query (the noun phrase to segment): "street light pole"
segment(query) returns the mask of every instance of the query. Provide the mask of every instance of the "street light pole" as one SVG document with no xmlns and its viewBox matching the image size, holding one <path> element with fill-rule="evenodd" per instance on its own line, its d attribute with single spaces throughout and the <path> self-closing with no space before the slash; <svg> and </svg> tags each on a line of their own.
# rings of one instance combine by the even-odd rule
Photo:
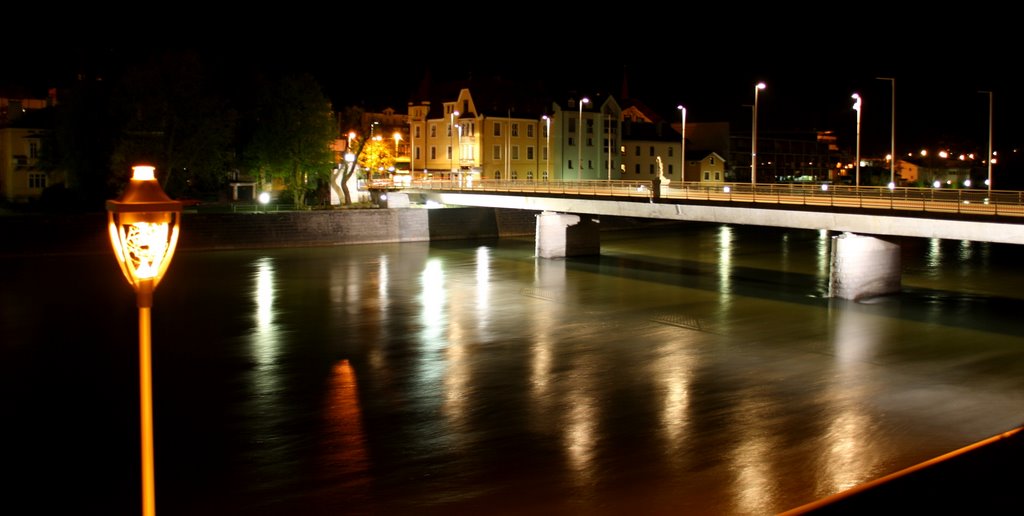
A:
<svg viewBox="0 0 1024 516">
<path fill-rule="evenodd" d="M 862 99 L 858 93 L 853 93 L 852 97 L 855 101 L 853 108 L 857 113 L 856 116 L 856 149 L 855 158 L 856 162 L 855 165 L 856 175 L 855 186 L 859 187 L 860 171 L 860 148 Z"/>
<path fill-rule="evenodd" d="M 891 189 L 895 187 L 895 173 L 894 175 L 896 157 L 895 150 L 895 78 L 883 77 L 877 77 L 878 80 L 886 80 L 891 82 L 892 99 L 891 104 L 891 140 L 890 163 L 890 181 L 888 186 Z"/>
<path fill-rule="evenodd" d="M 543 115 L 542 118 L 545 123 L 545 135 L 546 139 L 545 148 L 545 180 L 549 179 L 550 145 L 550 125 L 551 119 L 547 115 Z"/>
<path fill-rule="evenodd" d="M 680 179 L 681 183 L 686 181 L 685 173 L 685 166 L 686 162 L 685 157 L 685 143 L 686 121 L 687 109 L 683 106 L 678 104 L 677 109 L 681 110 L 681 151 L 680 156 L 681 160 Z"/>
<path fill-rule="evenodd" d="M 992 149 L 993 127 L 993 91 L 979 91 L 988 95 L 989 105 L 988 137 L 987 184 L 988 194 L 991 195 L 992 185 L 993 181 L 992 176 L 992 163 L 993 153 Z"/>
<path fill-rule="evenodd" d="M 756 185 L 757 163 L 757 129 L 758 103 L 759 91 L 766 89 L 766 84 L 760 81 L 754 88 L 755 98 L 753 112 L 752 135 L 752 146 L 751 183 L 752 187 Z"/>
<path fill-rule="evenodd" d="M 449 150 L 450 166 L 451 173 L 454 175 L 455 171 L 454 163 L 455 143 L 455 138 L 454 121 L 457 116 L 459 116 L 459 111 L 456 110 L 451 113 L 450 118 L 450 124 L 449 128 L 450 138 L 450 148 Z"/>
<path fill-rule="evenodd" d="M 140 415 L 141 431 L 142 499 L 144 516 L 155 516 L 155 490 L 151 350 L 151 311 L 154 291 L 162 278 L 173 256 L 178 240 L 182 208 L 181 202 L 172 200 L 166 195 L 155 178 L 154 167 L 146 165 L 133 166 L 133 176 L 121 199 L 107 201 L 109 239 L 123 274 L 136 292 L 139 323 Z"/>
<path fill-rule="evenodd" d="M 582 181 L 582 156 L 583 134 L 582 113 L 583 109 L 583 105 L 590 102 L 587 97 L 583 97 L 579 103 L 579 117 L 577 121 L 577 138 L 578 156 L 577 171 L 578 181 Z"/>
</svg>

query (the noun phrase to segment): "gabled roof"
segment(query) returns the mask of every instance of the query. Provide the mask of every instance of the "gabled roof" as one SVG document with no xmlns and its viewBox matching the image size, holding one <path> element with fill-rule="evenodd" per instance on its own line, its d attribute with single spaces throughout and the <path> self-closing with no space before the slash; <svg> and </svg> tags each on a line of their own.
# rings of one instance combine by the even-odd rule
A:
<svg viewBox="0 0 1024 516">
<path fill-rule="evenodd" d="M 641 101 L 637 99 L 625 98 L 620 101 L 621 108 L 624 111 L 629 108 L 634 107 L 639 111 L 653 123 L 655 124 L 663 122 L 665 120 L 661 116 Z"/>
<path fill-rule="evenodd" d="M 539 118 L 549 111 L 545 108 L 550 104 L 548 94 L 543 91 L 543 85 L 538 81 L 512 81 L 497 77 L 485 77 L 440 83 L 422 84 L 416 95 L 411 101 L 417 104 L 427 100 L 431 103 L 427 119 L 436 119 L 445 117 L 443 110 L 444 103 L 457 101 L 461 89 L 468 89 L 478 112 L 472 114 L 460 113 L 460 117 L 468 115 L 481 115 L 495 117 Z"/>
<path fill-rule="evenodd" d="M 693 161 L 702 160 L 706 158 L 711 155 L 713 155 L 722 162 L 727 161 L 723 157 L 716 152 L 711 150 L 703 149 L 695 149 L 685 148 L 686 157 L 687 161 Z"/>
</svg>

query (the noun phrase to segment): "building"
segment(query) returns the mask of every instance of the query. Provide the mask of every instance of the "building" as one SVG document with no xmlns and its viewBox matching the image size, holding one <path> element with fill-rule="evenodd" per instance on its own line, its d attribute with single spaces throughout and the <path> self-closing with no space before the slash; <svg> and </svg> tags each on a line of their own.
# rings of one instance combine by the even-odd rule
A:
<svg viewBox="0 0 1024 516">
<path fill-rule="evenodd" d="M 827 139 L 819 138 L 819 133 L 809 132 L 807 133 L 762 133 L 758 135 L 757 149 L 758 161 L 756 182 L 761 183 L 819 182 L 832 180 L 835 170 L 835 164 L 839 159 L 833 148 L 833 143 Z M 751 134 L 732 134 L 730 136 L 729 155 L 725 157 L 729 163 L 727 174 L 729 181 L 751 181 Z"/>
<path fill-rule="evenodd" d="M 725 182 L 726 173 L 725 160 L 721 155 L 714 151 L 699 149 L 686 149 L 686 167 L 684 173 L 684 182 L 699 182 L 712 185 Z"/>
<path fill-rule="evenodd" d="M 682 145 L 681 134 L 677 132 L 668 124 L 662 122 L 654 123 L 646 122 L 650 118 L 637 121 L 630 119 L 622 122 L 622 179 L 631 180 L 652 180 L 663 177 L 673 183 L 683 182 L 681 149 Z"/>
<path fill-rule="evenodd" d="M 613 96 L 596 95 L 592 97 L 570 98 L 563 103 L 552 102 L 551 141 L 553 157 L 552 179 L 569 181 L 602 179 L 611 180 L 622 178 L 621 129 L 621 108 Z"/>
<path fill-rule="evenodd" d="M 476 180 L 547 180 L 552 177 L 550 155 L 552 118 L 543 113 L 543 104 L 534 98 L 528 100 L 514 85 L 495 80 L 460 86 L 447 96 L 443 92 L 438 99 L 410 102 L 408 115 L 411 146 L 411 165 L 417 178 Z"/>
</svg>

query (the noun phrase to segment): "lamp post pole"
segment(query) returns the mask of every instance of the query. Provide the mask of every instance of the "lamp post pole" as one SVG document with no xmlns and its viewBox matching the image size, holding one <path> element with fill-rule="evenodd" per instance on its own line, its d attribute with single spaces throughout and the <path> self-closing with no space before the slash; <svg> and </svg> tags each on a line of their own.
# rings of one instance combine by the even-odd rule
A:
<svg viewBox="0 0 1024 516">
<path fill-rule="evenodd" d="M 852 97 L 855 101 L 853 108 L 856 112 L 856 135 L 855 168 L 856 172 L 855 181 L 855 186 L 859 188 L 860 170 L 860 149 L 861 127 L 861 122 L 862 100 L 858 93 L 853 93 Z"/>
<path fill-rule="evenodd" d="M 685 174 L 685 166 L 686 162 L 685 157 L 685 143 L 686 121 L 687 109 L 683 106 L 678 104 L 677 109 L 681 110 L 681 148 L 680 157 L 681 161 L 680 176 L 680 181 L 684 183 L 686 179 Z"/>
<path fill-rule="evenodd" d="M 578 150 L 577 177 L 578 181 L 582 181 L 582 157 L 583 135 L 583 126 L 582 119 L 583 105 L 590 102 L 587 97 L 583 97 L 579 103 L 579 117 L 577 120 L 577 144 Z"/>
<path fill-rule="evenodd" d="M 993 153 L 992 149 L 993 127 L 993 91 L 980 91 L 980 93 L 986 93 L 988 96 L 989 105 L 988 128 L 988 147 L 987 170 L 987 188 L 989 196 L 991 196 L 992 185 L 993 181 L 992 174 L 992 163 Z"/>
<path fill-rule="evenodd" d="M 545 121 L 545 175 L 544 179 L 546 180 L 549 179 L 550 145 L 550 126 L 551 120 L 549 116 L 545 115 L 541 118 Z"/>
<path fill-rule="evenodd" d="M 895 187 L 895 173 L 894 175 L 896 157 L 895 150 L 895 78 L 883 77 L 878 77 L 877 80 L 886 80 L 891 82 L 891 94 L 892 98 L 891 103 L 891 139 L 890 162 L 890 177 L 889 188 L 891 189 Z"/>
<path fill-rule="evenodd" d="M 757 164 L 757 129 L 758 105 L 759 91 L 766 89 L 766 84 L 760 81 L 754 88 L 755 97 L 753 111 L 752 136 L 752 146 L 751 183 L 752 187 L 756 186 Z"/>
<path fill-rule="evenodd" d="M 455 136 L 454 121 L 457 116 L 459 116 L 459 111 L 453 111 L 450 116 L 450 124 L 449 128 L 450 138 L 450 148 L 449 152 L 450 162 L 450 169 L 453 176 L 455 172 L 454 162 L 455 144 Z"/>
<path fill-rule="evenodd" d="M 140 411 L 141 435 L 142 499 L 144 516 L 155 516 L 155 490 L 151 352 L 151 312 L 154 290 L 162 278 L 173 256 L 178 240 L 182 204 L 167 197 L 154 177 L 154 167 L 146 165 L 134 166 L 132 180 L 120 199 L 107 201 L 109 235 L 112 247 L 123 274 L 136 292 L 139 323 Z"/>
</svg>

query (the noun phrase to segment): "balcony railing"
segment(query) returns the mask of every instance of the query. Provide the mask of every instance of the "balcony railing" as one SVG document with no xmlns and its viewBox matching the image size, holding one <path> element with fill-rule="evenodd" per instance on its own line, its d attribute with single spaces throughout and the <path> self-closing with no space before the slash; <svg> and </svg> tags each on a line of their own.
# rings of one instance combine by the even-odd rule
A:
<svg viewBox="0 0 1024 516">
<path fill-rule="evenodd" d="M 540 181 L 532 180 L 469 180 L 464 178 L 447 180 L 415 180 L 405 189 L 428 191 L 515 193 L 531 193 L 580 197 L 624 197 L 633 200 L 689 200 L 734 203 L 755 203 L 931 212 L 976 215 L 1024 217 L 1024 192 L 971 189 L 947 189 L 937 188 L 848 186 L 815 184 L 795 184 L 703 183 L 699 182 L 673 183 L 666 187 L 660 187 L 656 196 L 652 181 L 626 180 Z M 373 183 L 372 188 L 396 188 L 387 182 Z"/>
</svg>

